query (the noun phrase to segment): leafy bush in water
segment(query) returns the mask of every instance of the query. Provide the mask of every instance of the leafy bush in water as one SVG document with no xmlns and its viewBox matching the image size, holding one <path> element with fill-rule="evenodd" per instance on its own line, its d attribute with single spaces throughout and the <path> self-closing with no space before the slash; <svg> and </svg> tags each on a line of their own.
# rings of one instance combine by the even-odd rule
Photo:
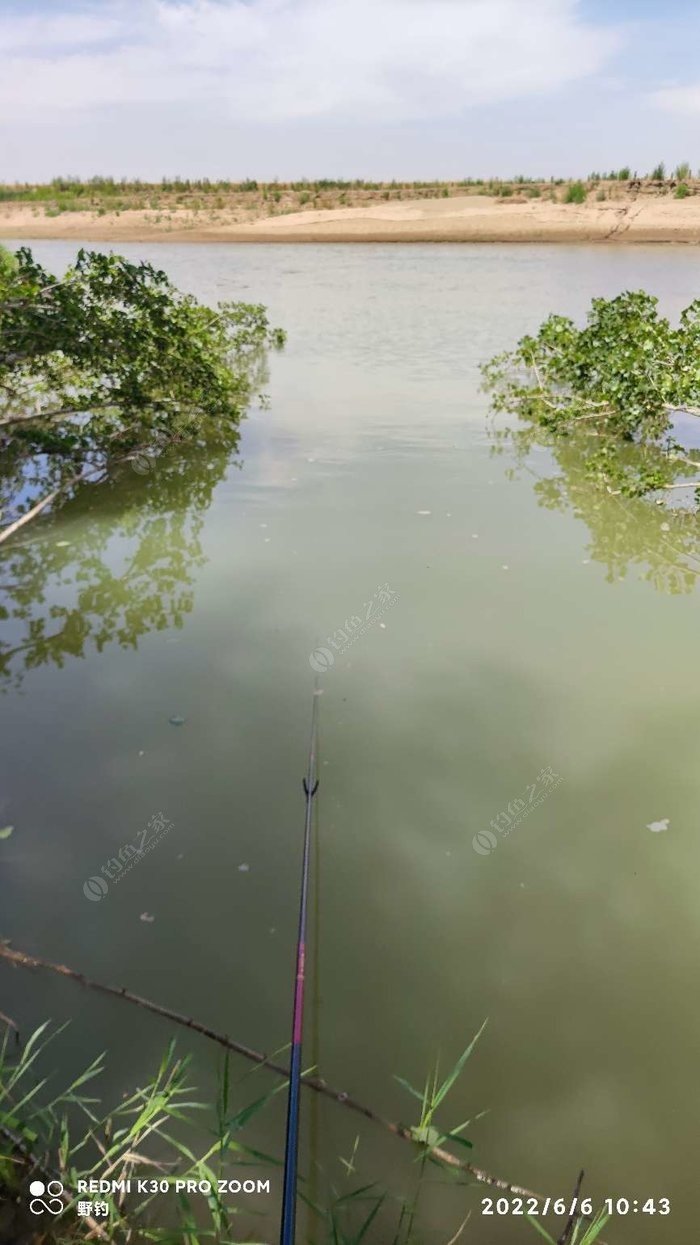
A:
<svg viewBox="0 0 700 1245">
<path fill-rule="evenodd" d="M 570 318 L 552 314 L 535 334 L 522 337 L 515 349 L 494 358 L 482 368 L 486 386 L 492 393 L 493 410 L 516 413 L 520 419 L 554 437 L 567 437 L 583 429 L 587 439 L 583 449 L 591 475 L 610 491 L 638 497 L 654 490 L 700 486 L 700 480 L 686 479 L 700 471 L 699 451 L 686 451 L 671 436 L 673 413 L 700 409 L 700 299 L 685 309 L 676 328 L 658 314 L 658 299 L 643 291 L 624 293 L 613 299 L 594 299 L 584 328 L 578 328 Z"/>
<path fill-rule="evenodd" d="M 37 480 L 46 490 L 63 489 L 88 469 L 95 474 L 139 447 L 175 439 L 195 439 L 202 425 L 238 423 L 252 394 L 256 359 L 267 346 L 282 345 L 284 334 L 271 330 L 263 306 L 224 302 L 214 309 L 175 289 L 164 273 L 145 263 L 134 264 L 118 256 L 80 251 L 74 264 L 60 280 L 49 274 L 24 247 L 14 256 L 0 255 L 0 481 L 3 503 L 14 503 L 7 486 L 8 473 L 26 490 L 28 466 L 39 459 L 42 465 Z M 20 507 L 27 511 L 32 501 L 26 497 Z"/>
</svg>

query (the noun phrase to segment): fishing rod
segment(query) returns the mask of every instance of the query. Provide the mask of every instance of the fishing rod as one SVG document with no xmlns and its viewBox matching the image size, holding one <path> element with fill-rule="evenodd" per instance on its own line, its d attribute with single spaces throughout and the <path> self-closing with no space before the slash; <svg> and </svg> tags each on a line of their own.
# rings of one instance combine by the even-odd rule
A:
<svg viewBox="0 0 700 1245">
<path fill-rule="evenodd" d="M 317 678 L 314 691 L 311 732 L 307 772 L 302 784 L 306 800 L 304 837 L 296 962 L 296 972 L 293 1011 L 288 1103 L 286 1132 L 280 1245 L 294 1245 L 296 1218 L 296 1192 L 299 1126 L 299 1110 L 304 1001 L 307 907 L 313 799 L 319 787 L 316 769 L 318 701 L 321 694 Z"/>
</svg>

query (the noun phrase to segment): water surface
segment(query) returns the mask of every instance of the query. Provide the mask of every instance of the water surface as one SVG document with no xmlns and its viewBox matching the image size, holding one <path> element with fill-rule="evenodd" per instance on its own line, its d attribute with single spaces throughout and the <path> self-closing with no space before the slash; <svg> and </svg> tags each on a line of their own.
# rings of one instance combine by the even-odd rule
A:
<svg viewBox="0 0 700 1245">
<path fill-rule="evenodd" d="M 638 1215 L 610 1226 L 609 1242 L 689 1241 L 694 1231 L 695 1066 L 700 1033 L 696 996 L 700 704 L 692 672 L 700 617 L 694 572 L 660 532 L 657 510 L 618 515 L 587 493 L 574 509 L 548 509 L 536 484 L 556 471 L 545 453 L 510 480 L 508 454 L 494 457 L 477 365 L 554 310 L 581 315 L 592 296 L 645 286 L 675 315 L 700 288 L 700 255 L 688 248 L 397 246 L 124 246 L 127 256 L 152 260 L 200 298 L 263 301 L 290 336 L 284 353 L 270 360 L 269 410 L 255 409 L 243 426 L 239 454 L 140 476 L 129 471 L 27 537 L 13 567 L 30 589 L 22 618 L 6 624 L 7 645 L 17 649 L 4 698 L 0 820 L 17 828 L 3 844 L 3 934 L 19 947 L 144 994 L 266 1051 L 287 1042 L 312 671 L 308 657 L 320 644 L 335 654 L 323 681 L 318 856 L 308 1063 L 389 1118 L 415 1122 L 414 1105 L 394 1074 L 420 1084 L 438 1055 L 447 1068 L 487 1017 L 488 1026 L 441 1120 L 449 1127 L 488 1107 L 489 1114 L 469 1129 L 475 1163 L 515 1182 L 563 1196 L 583 1166 L 591 1197 L 672 1198 L 672 1225 Z M 49 1015 L 74 1022 L 54 1054 L 58 1082 L 108 1045 L 107 1095 L 128 1089 L 152 1067 L 169 1034 L 163 1023 L 57 980 L 2 971 L 3 1009 L 28 1027 Z M 401 1196 L 414 1178 L 406 1148 L 331 1103 L 306 1118 L 302 1161 L 318 1193 L 351 1188 L 340 1162 L 360 1133 L 355 1184 L 376 1180 Z M 430 1183 L 421 1201 L 424 1240 L 446 1242 L 472 1206 L 467 1239 L 493 1245 L 537 1239 L 523 1222 L 479 1219 L 480 1191 Z M 174 828 L 100 903 L 87 901 L 82 885 L 161 811 Z M 380 591 L 392 594 L 384 613 L 342 654 L 331 647 L 351 615 L 362 616 Z M 199 1086 L 211 1087 L 217 1056 L 185 1033 Z M 282 1101 L 257 1126 L 261 1148 L 282 1153 Z M 74 252 L 67 243 L 37 243 L 37 256 L 59 270 Z M 516 800 L 534 804 L 510 834 L 501 834 Z M 474 835 L 495 834 L 495 850 L 474 851 Z M 242 1212 L 244 1231 L 262 1231 Z"/>
</svg>

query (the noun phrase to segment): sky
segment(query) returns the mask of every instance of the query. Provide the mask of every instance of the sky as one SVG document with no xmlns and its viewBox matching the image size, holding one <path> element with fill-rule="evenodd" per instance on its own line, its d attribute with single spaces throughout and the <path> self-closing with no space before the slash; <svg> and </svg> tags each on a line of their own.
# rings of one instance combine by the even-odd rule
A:
<svg viewBox="0 0 700 1245">
<path fill-rule="evenodd" d="M 670 168 L 685 159 L 700 169 L 700 6 L 696 0 L 0 0 L 0 181 L 44 181 L 56 176 L 256 178 L 260 180 L 330 177 L 392 179 L 582 175 L 624 165 L 645 173 L 663 159 Z"/>
</svg>

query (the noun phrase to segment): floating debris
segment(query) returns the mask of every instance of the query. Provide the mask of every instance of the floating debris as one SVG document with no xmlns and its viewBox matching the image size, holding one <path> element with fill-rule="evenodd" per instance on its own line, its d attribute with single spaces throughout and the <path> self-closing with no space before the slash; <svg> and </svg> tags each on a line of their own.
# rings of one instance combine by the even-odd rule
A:
<svg viewBox="0 0 700 1245">
<path fill-rule="evenodd" d="M 382 629 L 386 629 L 386 625 L 384 622 L 380 622 L 378 626 Z"/>
<path fill-rule="evenodd" d="M 0 840 L 5 840 L 10 838 L 14 831 L 14 827 L 12 824 L 0 829 Z"/>
<path fill-rule="evenodd" d="M 185 724 L 186 719 L 180 715 L 172 715 L 169 719 L 169 724 L 176 726 L 181 726 Z"/>
<path fill-rule="evenodd" d="M 59 548 L 70 547 L 71 542 L 66 540 L 63 540 L 55 542 L 55 547 Z"/>
<path fill-rule="evenodd" d="M 238 867 L 238 872 L 246 873 L 250 871 L 250 866 L 246 863 L 241 863 Z"/>
<path fill-rule="evenodd" d="M 425 509 L 423 510 L 418 510 L 417 513 L 420 516 L 427 516 L 431 515 L 432 511 Z"/>
<path fill-rule="evenodd" d="M 140 750 L 138 754 L 139 757 L 143 757 L 145 755 L 145 751 L 144 750 Z"/>
<path fill-rule="evenodd" d="M 507 571 L 510 569 L 508 565 L 507 564 L 503 564 L 502 566 L 502 570 Z"/>
<path fill-rule="evenodd" d="M 666 831 L 669 827 L 670 823 L 669 817 L 647 824 L 647 828 L 651 831 L 655 833 Z"/>
<path fill-rule="evenodd" d="M 140 916 L 140 921 L 148 923 L 154 923 L 155 917 L 147 912 L 143 912 Z"/>
</svg>

